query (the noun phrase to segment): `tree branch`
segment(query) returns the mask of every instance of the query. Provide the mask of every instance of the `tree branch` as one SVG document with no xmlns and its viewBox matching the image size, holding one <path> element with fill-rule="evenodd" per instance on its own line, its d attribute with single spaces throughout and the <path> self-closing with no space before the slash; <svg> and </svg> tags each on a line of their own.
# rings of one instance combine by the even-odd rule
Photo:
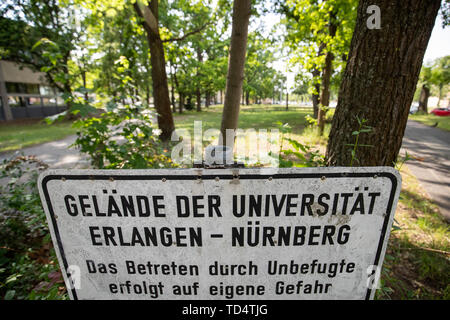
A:
<svg viewBox="0 0 450 320">
<path fill-rule="evenodd" d="M 163 44 L 165 42 L 170 42 L 181 41 L 192 35 L 200 32 L 213 22 L 211 21 L 209 21 L 202 26 L 198 28 L 184 34 L 183 36 L 162 40 Z"/>
<path fill-rule="evenodd" d="M 147 6 L 139 0 L 137 0 L 134 4 L 135 9 L 139 16 L 143 18 L 145 23 L 155 34 L 159 34 L 158 24 L 157 20 L 155 16 L 148 6 Z"/>
</svg>

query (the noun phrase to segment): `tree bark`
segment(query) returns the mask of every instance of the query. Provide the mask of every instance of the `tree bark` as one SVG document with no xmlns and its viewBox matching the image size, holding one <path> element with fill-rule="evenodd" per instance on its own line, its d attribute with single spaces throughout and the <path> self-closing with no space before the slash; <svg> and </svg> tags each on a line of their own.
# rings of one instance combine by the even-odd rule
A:
<svg viewBox="0 0 450 320">
<path fill-rule="evenodd" d="M 181 114 L 183 111 L 184 104 L 185 98 L 184 94 L 179 92 L 179 113 Z"/>
<path fill-rule="evenodd" d="M 440 84 L 439 85 L 439 96 L 438 100 L 437 107 L 440 108 L 440 104 L 442 99 L 442 95 L 443 85 L 442 83 Z"/>
<path fill-rule="evenodd" d="M 222 144 L 232 146 L 234 141 L 226 141 L 226 129 L 237 129 L 240 105 L 239 102 L 242 89 L 244 74 L 244 68 L 246 52 L 249 20 L 251 13 L 251 0 L 234 0 L 233 9 L 233 14 L 232 31 L 227 76 L 225 98 L 221 124 Z"/>
<path fill-rule="evenodd" d="M 289 95 L 287 91 L 286 93 L 286 111 L 288 111 L 289 103 Z"/>
<path fill-rule="evenodd" d="M 311 99 L 312 99 L 313 109 L 313 116 L 316 120 L 318 118 L 319 106 L 320 100 L 319 96 L 320 92 L 320 84 L 315 84 L 314 87 L 317 92 L 317 94 L 312 94 Z M 321 73 L 317 70 L 316 69 L 313 73 L 313 77 L 319 76 L 320 74 Z"/>
<path fill-rule="evenodd" d="M 319 108 L 320 100 L 320 92 L 321 92 L 319 83 L 315 83 L 317 84 L 314 84 L 315 91 L 318 93 L 312 95 L 313 111 L 313 115 L 315 119 L 318 119 Z M 313 79 L 319 78 L 320 74 L 320 70 L 315 66 L 312 72 Z M 321 43 L 318 50 L 317 55 L 318 56 L 322 55 L 322 51 L 323 51 L 325 47 L 325 43 Z"/>
<path fill-rule="evenodd" d="M 419 106 L 418 110 L 424 112 L 424 113 L 428 113 L 428 100 L 430 95 L 430 91 L 429 87 L 425 84 L 422 85 L 420 96 L 419 99 Z"/>
<path fill-rule="evenodd" d="M 318 118 L 319 135 L 322 136 L 324 131 L 325 117 L 325 112 L 324 108 L 326 108 L 329 106 L 330 92 L 330 82 L 333 71 L 333 65 L 334 55 L 329 47 L 329 49 L 326 54 L 325 60 L 325 64 L 322 75 L 322 88 L 320 100 L 320 106 L 318 110 Z M 335 20 L 335 14 L 331 12 L 330 16 L 329 29 L 329 37 L 334 38 L 336 34 L 337 26 Z"/>
<path fill-rule="evenodd" d="M 210 105 L 211 99 L 211 94 L 208 90 L 205 94 L 205 106 L 207 109 Z"/>
<path fill-rule="evenodd" d="M 175 83 L 174 79 L 175 75 L 174 76 L 174 71 L 172 71 L 172 67 L 170 64 L 171 80 L 171 86 L 170 91 L 171 89 L 171 94 L 172 112 L 174 113 L 176 112 L 176 108 L 175 91 Z"/>
<path fill-rule="evenodd" d="M 146 31 L 151 55 L 151 67 L 153 94 L 155 108 L 158 114 L 157 119 L 159 128 L 162 132 L 160 136 L 161 140 L 169 140 L 174 129 L 174 124 L 168 87 L 163 44 L 160 37 L 158 26 L 158 0 L 149 1 L 147 9 L 143 4 L 138 1 L 134 2 L 134 7 L 138 15 L 144 18 L 143 26 Z"/>
<path fill-rule="evenodd" d="M 351 44 L 348 61 L 340 88 L 338 103 L 332 125 L 326 156 L 329 166 L 349 166 L 352 158 L 351 150 L 356 138 L 351 133 L 359 129 L 358 118 L 367 120 L 366 124 L 372 127 L 372 132 L 359 134 L 359 145 L 371 145 L 371 147 L 358 146 L 354 166 L 394 166 L 401 146 L 410 107 L 412 102 L 424 55 L 435 21 L 441 0 L 361 0 L 359 4 L 356 25 Z M 381 8 L 381 29 L 368 29 L 366 22 L 368 18 L 367 7 L 375 4 Z"/>
<path fill-rule="evenodd" d="M 175 93 L 175 89 L 172 83 L 171 88 L 171 99 L 173 112 L 172 110 L 173 114 L 174 113 L 176 112 L 176 108 Z"/>
<path fill-rule="evenodd" d="M 197 79 L 196 98 L 196 109 L 199 113 L 201 110 L 201 97 L 200 78 L 200 74 L 199 70 L 200 68 L 200 64 L 201 64 L 203 59 L 202 57 L 202 53 L 200 48 L 197 48 L 197 59 L 199 66 L 198 64 L 196 75 L 197 75 Z"/>
<path fill-rule="evenodd" d="M 323 87 L 322 88 L 319 107 L 318 110 L 318 118 L 319 135 L 322 136 L 324 131 L 325 116 L 325 112 L 324 108 L 327 108 L 329 105 L 330 91 L 329 87 L 330 85 L 330 81 L 332 73 L 332 64 L 334 57 L 332 52 L 327 52 L 325 60 L 325 66 L 323 71 L 322 82 Z"/>
</svg>

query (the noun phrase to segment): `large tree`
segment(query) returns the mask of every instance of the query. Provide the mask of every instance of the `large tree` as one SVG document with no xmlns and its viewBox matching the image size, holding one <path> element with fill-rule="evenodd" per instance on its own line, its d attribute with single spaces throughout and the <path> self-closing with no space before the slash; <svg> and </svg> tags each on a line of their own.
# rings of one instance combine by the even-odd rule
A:
<svg viewBox="0 0 450 320">
<path fill-rule="evenodd" d="M 223 145 L 232 145 L 234 142 L 226 140 L 226 129 L 236 130 L 238 123 L 240 105 L 240 98 L 242 90 L 247 42 L 249 20 L 251 13 L 251 0 L 234 0 L 233 10 L 231 42 L 230 46 L 225 97 L 221 126 L 221 130 L 223 141 Z"/>
<path fill-rule="evenodd" d="M 352 40 L 347 64 L 340 88 L 337 108 L 333 121 L 326 155 L 329 166 L 347 166 L 351 164 L 359 166 L 393 166 L 401 146 L 410 106 L 412 102 L 424 55 L 435 21 L 441 1 L 436 0 L 361 0 L 358 7 L 356 26 Z M 376 24 L 370 23 L 373 19 L 378 19 L 377 13 L 368 13 L 371 5 L 379 6 L 381 16 L 381 23 L 378 29 Z M 359 123 L 363 120 L 372 128 L 372 132 L 361 132 Z M 358 135 L 358 146 L 355 155 L 352 151 Z"/>
<path fill-rule="evenodd" d="M 146 31 L 150 50 L 151 60 L 151 66 L 153 94 L 155 108 L 158 114 L 157 120 L 158 122 L 158 126 L 162 132 L 160 136 L 162 140 L 166 140 L 170 139 L 171 135 L 175 128 L 171 108 L 171 103 L 169 97 L 169 93 L 167 79 L 166 66 L 163 43 L 160 34 L 158 25 L 159 9 L 159 0 L 152 0 L 146 5 L 140 1 L 136 1 L 134 5 L 136 11 L 143 19 L 143 26 Z"/>
<path fill-rule="evenodd" d="M 41 71 L 45 69 L 47 81 L 62 92 L 70 93 L 72 91 L 69 73 L 69 63 L 78 35 L 73 24 L 69 23 L 71 19 L 71 12 L 61 1 L 13 0 L 0 4 L 0 56 L 4 59 L 11 60 L 31 68 L 36 71 Z M 45 54 L 45 44 L 51 43 L 53 55 Z M 42 39 L 43 45 L 39 46 L 34 45 Z M 53 63 L 55 59 L 61 60 L 58 64 Z M 56 64 L 56 67 L 48 68 L 48 66 Z"/>
<path fill-rule="evenodd" d="M 439 58 L 434 62 L 433 67 L 431 74 L 431 83 L 437 87 L 438 89 L 439 98 L 437 106 L 440 107 L 440 103 L 443 97 L 443 90 L 446 85 L 450 84 L 450 55 L 443 57 Z"/>
<path fill-rule="evenodd" d="M 277 0 L 277 10 L 286 18 L 282 20 L 286 28 L 285 37 L 285 42 L 294 53 L 291 63 L 302 67 L 301 73 L 311 72 L 310 90 L 312 97 L 314 116 L 323 130 L 324 116 L 323 107 L 319 118 L 319 106 L 328 107 L 330 94 L 330 82 L 335 71 L 340 71 L 345 63 L 349 48 L 355 20 L 355 11 L 357 4 L 357 0 Z"/>
</svg>

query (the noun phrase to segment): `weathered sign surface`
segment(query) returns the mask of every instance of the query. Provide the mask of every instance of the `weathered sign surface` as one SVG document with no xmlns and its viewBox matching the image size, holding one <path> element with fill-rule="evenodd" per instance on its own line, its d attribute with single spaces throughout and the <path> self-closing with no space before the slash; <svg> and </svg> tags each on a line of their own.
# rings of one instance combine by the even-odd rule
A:
<svg viewBox="0 0 450 320">
<path fill-rule="evenodd" d="M 39 177 L 39 189 L 60 264 L 71 299 L 373 299 L 377 276 L 382 264 L 400 190 L 401 182 L 397 171 L 388 167 L 359 168 L 224 169 L 220 170 L 190 169 L 138 170 L 49 170 Z"/>
</svg>

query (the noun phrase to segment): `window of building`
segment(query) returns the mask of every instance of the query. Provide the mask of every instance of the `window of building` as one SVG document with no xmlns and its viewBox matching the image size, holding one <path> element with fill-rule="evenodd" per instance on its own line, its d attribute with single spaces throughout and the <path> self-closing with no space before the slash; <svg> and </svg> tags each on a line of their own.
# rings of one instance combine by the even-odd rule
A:
<svg viewBox="0 0 450 320">
<path fill-rule="evenodd" d="M 26 102 L 24 97 L 16 96 L 8 96 L 8 100 L 10 108 L 11 107 L 26 107 Z"/>
<path fill-rule="evenodd" d="M 39 84 L 22 83 L 14 82 L 5 82 L 6 89 L 8 93 L 12 93 L 31 94 L 39 94 Z"/>
<path fill-rule="evenodd" d="M 55 94 L 55 89 L 49 86 L 41 85 L 39 87 L 40 94 L 43 96 L 54 96 Z"/>
</svg>

